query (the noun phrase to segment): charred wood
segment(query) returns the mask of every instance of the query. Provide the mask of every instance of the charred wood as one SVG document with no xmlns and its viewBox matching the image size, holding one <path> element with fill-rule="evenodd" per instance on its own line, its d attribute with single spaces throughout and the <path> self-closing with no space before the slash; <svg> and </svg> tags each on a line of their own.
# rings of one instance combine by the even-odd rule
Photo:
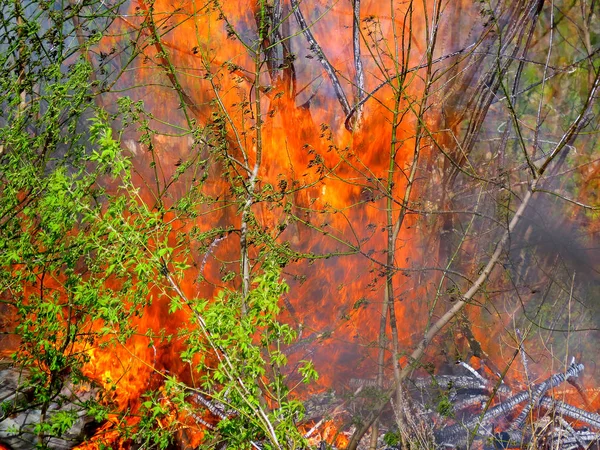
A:
<svg viewBox="0 0 600 450">
<path fill-rule="evenodd" d="M 464 394 L 483 394 L 492 395 L 495 388 L 497 393 L 507 396 L 511 395 L 511 389 L 505 384 L 501 384 L 497 385 L 493 382 L 482 378 L 477 378 L 470 376 L 440 375 L 427 378 L 417 378 L 412 381 L 413 385 L 421 391 L 435 389 L 452 390 Z"/>
<path fill-rule="evenodd" d="M 572 363 L 566 372 L 554 375 L 532 389 L 532 394 L 528 391 L 523 391 L 491 408 L 487 411 L 468 420 L 443 428 L 435 434 L 437 442 L 452 445 L 464 445 L 477 438 L 491 435 L 489 428 L 495 419 L 501 416 L 508 417 L 515 412 L 516 407 L 527 400 L 531 399 L 511 425 L 509 430 L 504 431 L 501 437 L 508 439 L 507 444 L 514 441 L 516 436 L 523 436 L 521 429 L 533 406 L 537 406 L 543 399 L 544 393 L 565 381 L 569 378 L 578 376 L 583 369 L 584 365 Z M 575 415 L 579 414 L 578 408 L 568 406 L 563 409 L 570 411 Z M 594 424 L 597 418 L 589 416 Z"/>
<path fill-rule="evenodd" d="M 565 373 L 555 374 L 545 381 L 535 387 L 532 391 L 531 401 L 527 404 L 513 423 L 513 429 L 518 429 L 522 427 L 526 420 L 529 413 L 534 405 L 535 406 L 546 392 L 562 383 L 568 379 L 577 377 L 584 368 L 583 364 L 577 364 L 573 361 Z"/>
<path fill-rule="evenodd" d="M 195 400 L 202 405 L 212 414 L 217 417 L 221 419 L 226 419 L 232 415 L 232 412 L 227 412 L 225 406 L 219 402 L 207 399 L 205 396 L 199 393 L 193 393 L 192 395 L 194 400 Z"/>
<path fill-rule="evenodd" d="M 547 396 L 545 396 L 540 401 L 540 406 L 552 411 L 561 416 L 567 417 L 574 420 L 585 423 L 596 429 L 600 430 L 600 414 L 589 412 L 571 405 Z"/>
<path fill-rule="evenodd" d="M 454 411 L 457 412 L 469 408 L 476 406 L 484 406 L 490 398 L 486 395 L 480 394 L 482 395 L 474 395 L 459 399 L 453 403 Z"/>
<path fill-rule="evenodd" d="M 467 421 L 443 428 L 436 433 L 436 441 L 450 446 L 465 445 L 476 437 L 480 436 L 481 432 L 486 430 L 493 420 L 502 415 L 506 416 L 513 412 L 515 407 L 527 400 L 529 397 L 529 391 L 524 391 L 519 393 L 507 400 L 491 408 L 486 412 L 483 415 L 479 414 Z M 489 437 L 489 431 L 484 434 Z"/>
<path fill-rule="evenodd" d="M 439 376 L 433 376 L 430 378 L 419 378 L 414 380 L 414 385 L 420 389 L 425 388 L 436 387 L 446 389 L 454 388 L 461 389 L 486 390 L 488 386 L 478 379 L 468 376 L 459 376 L 441 375 Z"/>
</svg>

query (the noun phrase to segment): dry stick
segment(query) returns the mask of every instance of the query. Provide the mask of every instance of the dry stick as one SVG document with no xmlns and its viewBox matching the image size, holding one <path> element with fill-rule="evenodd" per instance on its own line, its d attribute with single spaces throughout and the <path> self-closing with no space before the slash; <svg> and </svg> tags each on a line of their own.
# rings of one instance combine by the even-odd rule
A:
<svg viewBox="0 0 600 450">
<path fill-rule="evenodd" d="M 283 21 L 283 9 L 282 0 L 274 0 L 273 11 L 272 18 L 273 16 L 273 31 L 276 41 L 283 41 L 280 29 Z"/>
<path fill-rule="evenodd" d="M 400 104 L 401 85 L 395 93 L 394 100 L 394 109 L 392 123 L 392 131 L 386 192 L 387 193 L 386 206 L 387 233 L 386 280 L 384 291 L 384 300 L 380 317 L 377 384 L 379 388 L 383 388 L 383 383 L 387 335 L 386 331 L 388 314 L 390 318 L 390 326 L 392 330 L 393 348 L 392 359 L 395 379 L 398 383 L 397 399 L 400 408 L 401 398 L 401 389 L 399 381 L 399 373 L 397 347 L 398 346 L 397 327 L 394 304 L 393 273 L 391 269 L 394 265 L 395 251 L 395 244 L 397 240 L 397 236 L 405 216 L 406 209 L 403 205 L 396 225 L 393 221 L 393 210 L 392 195 L 394 183 L 394 176 L 397 151 L 397 129 L 401 118 L 399 110 Z M 406 191 L 404 205 L 406 205 L 409 197 L 419 154 L 419 140 L 417 139 L 414 152 L 413 167 Z M 379 428 L 378 421 L 374 421 L 372 430 L 370 447 L 372 450 L 376 449 Z"/>
<path fill-rule="evenodd" d="M 250 243 L 248 242 L 249 226 L 251 218 L 251 209 L 255 201 L 255 191 L 258 180 L 258 174 L 261 166 L 263 146 L 262 139 L 262 128 L 263 122 L 261 109 L 260 84 L 261 63 L 260 50 L 257 50 L 255 57 L 255 90 L 254 113 L 256 118 L 255 127 L 255 158 L 252 170 L 249 174 L 248 179 L 244 181 L 244 185 L 246 192 L 246 199 L 243 206 L 241 215 L 240 248 L 241 257 L 240 268 L 242 279 L 242 314 L 245 315 L 247 311 L 247 303 L 250 290 L 251 265 L 249 251 Z M 261 15 L 259 26 L 260 33 L 258 38 L 262 41 L 262 34 L 264 17 Z M 248 156 L 243 156 L 248 166 L 249 162 Z"/>
<path fill-rule="evenodd" d="M 14 5 L 18 30 L 18 38 L 22 43 L 19 48 L 17 63 L 19 67 L 19 71 L 17 82 L 18 86 L 22 89 L 19 95 L 20 101 L 17 110 L 17 117 L 21 116 L 25 109 L 26 105 L 26 100 L 27 90 L 23 87 L 25 80 L 25 63 L 24 59 L 26 55 L 25 41 L 23 36 L 24 30 L 23 8 L 21 4 L 20 0 L 15 0 Z"/>
<path fill-rule="evenodd" d="M 524 349 L 523 344 L 524 340 L 521 333 L 519 329 L 516 329 L 516 333 L 519 343 L 519 350 L 522 358 L 522 362 L 525 374 L 528 390 L 530 385 L 531 379 L 529 375 L 528 362 L 527 356 Z"/>
<path fill-rule="evenodd" d="M 391 148 L 390 163 L 388 170 L 388 179 L 386 192 L 390 193 L 387 199 L 387 220 L 388 238 L 387 261 L 386 291 L 385 302 L 388 306 L 388 312 L 390 319 L 390 326 L 392 333 L 392 358 L 398 408 L 396 416 L 399 427 L 405 428 L 403 412 L 404 408 L 404 398 L 399 361 L 399 343 L 393 283 L 393 273 L 392 269 L 394 265 L 396 249 L 396 243 L 408 211 L 408 207 L 416 177 L 420 156 L 423 122 L 419 121 L 417 126 L 412 163 L 400 210 L 395 225 L 393 220 L 392 202 L 393 198 L 394 176 L 398 151 L 398 128 L 404 117 L 404 113 L 400 114 L 399 110 L 407 73 L 406 66 L 399 67 L 396 62 L 396 73 L 403 74 L 398 80 L 395 95 L 395 101 L 392 124 Z M 437 31 L 433 31 L 431 41 L 428 45 L 426 73 L 426 85 L 421 102 L 418 114 L 421 115 L 426 110 L 429 96 L 429 91 L 432 85 L 432 61 L 431 57 L 435 43 Z M 404 19 L 409 19 L 409 30 L 412 35 L 412 2 Z M 396 55 L 398 55 L 397 36 L 394 27 L 394 39 Z M 406 65 L 410 54 L 410 44 L 406 51 Z M 409 445 L 405 442 L 405 436 L 401 434 L 401 442 L 404 446 Z M 437 30 L 437 23 L 440 16 L 436 16 L 434 29 Z M 402 39 L 404 39 L 405 32 L 403 28 Z"/>
<path fill-rule="evenodd" d="M 89 76 L 90 80 L 93 84 L 97 83 L 97 79 L 92 60 L 90 54 L 89 48 L 86 48 L 86 39 L 83 33 L 81 24 L 79 18 L 78 14 L 73 14 L 72 18 L 71 18 L 80 50 L 82 55 L 86 61 L 92 69 L 92 70 Z M 94 92 L 94 99 L 98 107 L 104 110 L 104 104 L 100 92 Z M 77 3 L 73 0 L 69 0 L 70 6 L 75 7 Z"/>
<path fill-rule="evenodd" d="M 405 219 L 420 156 L 421 124 L 418 125 L 410 174 L 408 178 L 401 209 L 395 224 L 393 214 L 393 198 L 394 176 L 396 172 L 396 157 L 398 153 L 398 128 L 404 115 L 400 113 L 400 102 L 404 87 L 405 78 L 401 77 L 395 90 L 389 164 L 387 182 L 385 189 L 387 195 L 386 204 L 387 234 L 386 283 L 384 293 L 384 300 L 379 333 L 379 343 L 380 347 L 378 358 L 379 367 L 378 380 L 378 386 L 383 388 L 383 372 L 385 359 L 386 329 L 386 319 L 389 314 L 392 337 L 392 357 L 394 376 L 397 388 L 396 394 L 398 407 L 402 407 L 403 395 L 400 380 L 400 373 L 398 359 L 398 336 L 393 283 L 393 273 L 392 269 L 394 265 L 396 245 L 399 233 Z M 427 86 L 422 101 L 422 110 L 427 101 L 427 93 L 430 86 L 430 76 L 431 65 L 428 65 Z M 371 448 L 376 448 L 378 429 L 376 421 L 372 429 Z M 402 420 L 402 415 L 398 409 L 397 419 Z"/>
<path fill-rule="evenodd" d="M 356 97 L 355 103 L 359 103 L 364 97 L 364 92 L 365 84 L 363 64 L 361 59 L 360 36 L 360 0 L 354 0 L 353 9 L 353 47 L 355 71 Z M 357 117 L 355 123 L 359 123 L 361 118 L 362 109 L 360 106 L 356 111 Z"/>
<path fill-rule="evenodd" d="M 544 97 L 547 75 L 548 70 L 550 63 L 550 59 L 553 47 L 554 38 L 553 40 L 555 23 L 554 18 L 554 3 L 553 0 L 550 9 L 550 21 L 549 44 L 542 80 L 540 99 L 538 105 L 536 124 L 534 132 L 533 155 L 535 158 L 535 154 L 538 148 L 539 135 L 543 120 L 542 119 L 542 107 L 544 103 Z"/>
<path fill-rule="evenodd" d="M 587 396 L 585 390 L 579 380 L 575 379 L 571 379 L 567 380 L 567 382 L 572 385 L 580 396 L 583 401 L 585 405 L 589 410 L 593 410 L 594 409 Z"/>
<path fill-rule="evenodd" d="M 310 46 L 310 50 L 314 53 L 326 72 L 332 83 L 337 97 L 341 105 L 345 115 L 348 116 L 351 110 L 350 106 L 336 74 L 336 70 L 326 58 L 322 49 L 314 37 L 300 9 L 298 0 L 291 0 L 294 15 L 302 31 Z"/>
<path fill-rule="evenodd" d="M 378 355 L 377 364 L 378 368 L 376 386 L 380 389 L 382 389 L 384 384 L 384 375 L 385 353 L 387 337 L 386 333 L 387 317 L 389 310 L 389 292 L 387 282 L 384 288 L 384 300 L 381 307 L 381 313 L 379 326 L 378 351 Z M 371 431 L 371 440 L 369 446 L 369 450 L 376 450 L 377 442 L 379 427 L 379 421 L 375 419 Z M 388 258 L 390 253 L 388 248 Z"/>
<path fill-rule="evenodd" d="M 468 157 L 475 143 L 475 138 L 481 129 L 484 120 L 499 87 L 505 88 L 501 78 L 506 75 L 508 69 L 517 55 L 525 28 L 525 23 L 529 16 L 526 11 L 523 15 L 518 11 L 525 11 L 525 5 L 520 2 L 513 2 L 513 6 L 502 21 L 505 25 L 499 25 L 497 20 L 492 21 L 489 31 L 491 35 L 486 44 L 487 49 L 491 49 L 494 42 L 498 41 L 497 65 L 487 70 L 478 80 L 474 92 L 465 104 L 464 111 L 469 111 L 470 120 L 468 121 L 467 128 L 461 143 L 462 149 L 462 162 L 468 161 Z M 459 174 L 454 170 L 448 182 L 452 184 Z M 468 76 L 470 80 L 479 69 L 478 68 Z M 460 117 L 460 121 L 465 120 L 464 112 Z M 483 63 L 484 58 L 480 58 L 478 65 Z M 512 46 L 511 55 L 506 54 Z M 509 21 L 514 25 L 506 25 Z M 487 50 L 482 53 L 487 55 Z M 506 61 L 501 64 L 501 60 Z"/>
<path fill-rule="evenodd" d="M 393 117 L 391 123 L 391 136 L 387 182 L 382 188 L 386 198 L 387 243 L 386 260 L 386 280 L 384 288 L 384 299 L 380 321 L 379 338 L 378 369 L 377 386 L 383 390 L 383 381 L 387 335 L 386 331 L 388 314 L 392 338 L 392 353 L 391 357 L 395 383 L 397 387 L 396 395 L 398 406 L 396 413 L 397 424 L 400 429 L 405 429 L 401 409 L 403 405 L 403 394 L 400 379 L 397 319 L 396 318 L 393 279 L 394 273 L 392 269 L 394 264 L 397 238 L 405 217 L 418 162 L 420 145 L 420 137 L 416 139 L 411 172 L 404 195 L 404 199 L 396 223 L 394 223 L 393 198 L 394 180 L 397 166 L 396 159 L 399 147 L 398 136 L 398 128 L 404 117 L 405 113 L 400 111 L 400 104 L 404 89 L 405 75 L 397 78 L 398 84 L 394 89 L 394 98 Z M 377 446 L 379 424 L 377 420 L 372 424 L 370 449 L 374 450 Z M 400 69 L 396 60 L 396 73 L 406 75 L 404 68 Z M 358 13 L 355 3 L 354 20 L 357 27 Z M 422 103 L 426 103 L 426 95 L 423 95 Z M 397 41 L 396 32 L 394 28 L 394 41 Z M 355 124 L 359 121 L 360 115 L 355 122 Z M 404 439 L 401 433 L 401 443 Z M 398 51 L 396 47 L 396 54 L 398 57 Z M 428 82 L 427 87 L 431 86 Z M 410 52 L 410 48 L 406 50 Z"/>
<path fill-rule="evenodd" d="M 173 87 L 179 97 L 181 106 L 189 126 L 192 127 L 192 122 L 187 112 L 187 107 L 196 114 L 201 113 L 198 107 L 191 97 L 187 94 L 178 80 L 176 70 L 169 57 L 166 49 L 162 42 L 161 36 L 157 29 L 153 14 L 153 5 L 148 6 L 147 0 L 139 2 L 139 4 L 146 14 L 146 21 L 151 32 L 159 61 L 159 66 L 162 67 Z"/>
<path fill-rule="evenodd" d="M 431 61 L 411 68 L 403 72 L 383 81 L 370 92 L 366 93 L 366 96 L 349 110 L 345 119 L 345 126 L 347 130 L 352 131 L 351 121 L 353 117 L 362 106 L 380 90 L 394 80 L 402 77 L 409 73 L 426 68 L 430 65 L 436 64 L 452 57 L 460 55 L 464 53 L 475 46 L 478 43 L 474 43 L 462 49 L 447 55 L 442 56 Z"/>
<path fill-rule="evenodd" d="M 512 121 L 504 132 L 502 148 L 504 149 L 510 132 L 514 128 L 516 135 L 517 141 L 520 145 L 527 164 L 534 178 L 536 177 L 536 168 L 526 148 L 521 125 L 519 124 L 513 103 L 515 97 L 509 94 L 508 89 L 503 81 L 503 77 L 512 63 L 512 59 L 518 57 L 517 53 L 521 45 L 520 43 L 527 27 L 524 23 L 523 26 L 516 25 L 507 29 L 522 30 L 518 33 L 508 31 L 504 46 L 499 42 L 496 64 L 497 70 L 492 72 L 490 81 L 494 80 L 493 83 L 494 87 L 487 90 L 486 110 L 490 107 L 499 87 L 505 94 L 507 106 Z M 517 16 L 516 23 L 530 21 L 529 33 L 524 46 L 525 55 L 533 33 L 539 13 L 539 4 L 538 0 L 529 2 L 529 9 L 521 16 Z M 515 39 L 515 36 L 517 41 L 511 55 L 501 65 L 501 60 L 505 55 L 509 43 Z M 520 60 L 517 70 L 512 92 L 513 95 L 520 80 L 522 70 L 523 62 Z M 475 133 L 470 133 L 471 143 L 475 137 Z M 499 36 L 501 30 L 502 29 L 498 28 Z"/>
<path fill-rule="evenodd" d="M 262 38 L 259 41 L 266 56 L 266 62 L 272 85 L 277 83 L 279 79 L 278 73 L 282 67 L 283 61 L 279 56 L 279 48 L 282 41 L 280 30 L 282 13 L 282 9 L 281 0 L 275 0 L 271 8 L 267 11 L 265 5 L 260 5 L 260 12 L 255 15 L 255 19 Z M 270 32 L 264 34 L 265 16 L 266 11 L 269 12 L 268 25 L 270 25 Z"/>
</svg>

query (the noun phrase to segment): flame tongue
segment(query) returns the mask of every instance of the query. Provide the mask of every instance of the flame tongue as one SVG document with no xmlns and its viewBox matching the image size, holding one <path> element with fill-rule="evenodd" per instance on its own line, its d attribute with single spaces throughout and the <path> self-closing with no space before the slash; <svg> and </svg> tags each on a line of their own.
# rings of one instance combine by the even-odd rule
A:
<svg viewBox="0 0 600 450">
<path fill-rule="evenodd" d="M 319 448 L 323 443 L 342 449 L 346 448 L 349 442 L 348 435 L 340 430 L 342 423 L 332 420 L 322 420 L 316 423 L 311 422 L 304 424 L 301 428 L 307 438 L 309 445 L 314 448 Z"/>
</svg>

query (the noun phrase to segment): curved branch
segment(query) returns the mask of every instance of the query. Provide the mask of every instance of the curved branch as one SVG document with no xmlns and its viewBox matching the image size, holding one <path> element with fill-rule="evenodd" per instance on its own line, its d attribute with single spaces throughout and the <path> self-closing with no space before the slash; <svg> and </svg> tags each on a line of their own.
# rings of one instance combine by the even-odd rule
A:
<svg viewBox="0 0 600 450">
<path fill-rule="evenodd" d="M 351 111 L 349 103 L 336 74 L 336 70 L 327 59 L 322 49 L 314 37 L 300 9 L 298 0 L 291 0 L 294 15 L 298 23 L 310 46 L 311 51 L 314 53 L 326 72 L 332 83 L 337 97 L 342 107 L 344 114 L 349 115 Z"/>
</svg>

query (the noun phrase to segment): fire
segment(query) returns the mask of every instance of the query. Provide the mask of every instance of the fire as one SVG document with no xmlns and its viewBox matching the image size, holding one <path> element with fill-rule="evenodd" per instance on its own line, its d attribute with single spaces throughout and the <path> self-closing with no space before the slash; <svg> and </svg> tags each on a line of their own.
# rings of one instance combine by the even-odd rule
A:
<svg viewBox="0 0 600 450">
<path fill-rule="evenodd" d="M 128 442 L 122 438 L 119 420 L 117 416 L 111 416 L 96 432 L 92 438 L 84 443 L 76 446 L 73 450 L 101 450 L 105 448 L 111 448 L 115 450 L 128 450 L 129 446 Z"/>
<path fill-rule="evenodd" d="M 353 371 L 369 372 L 373 355 L 365 356 L 362 348 L 369 347 L 377 333 L 384 283 L 383 271 L 376 262 L 365 270 L 363 254 L 373 255 L 375 261 L 383 262 L 386 248 L 386 226 L 381 210 L 385 203 L 377 192 L 388 171 L 386 153 L 390 151 L 389 112 L 392 92 L 388 87 L 380 91 L 384 103 L 368 102 L 363 109 L 360 126 L 351 134 L 344 127 L 345 117 L 329 89 L 319 90 L 315 86 L 328 82 L 321 66 L 310 59 L 311 52 L 301 45 L 295 59 L 303 71 L 297 74 L 296 98 L 283 73 L 262 92 L 261 108 L 265 113 L 263 132 L 264 157 L 260 170 L 261 182 L 292 189 L 296 192 L 284 202 L 293 202 L 292 212 L 299 220 L 288 226 L 282 220 L 284 205 L 271 209 L 259 204 L 254 210 L 262 224 L 282 241 L 289 241 L 299 250 L 319 254 L 356 252 L 335 240 L 347 241 L 362 253 L 352 256 L 288 265 L 291 276 L 309 273 L 316 275 L 303 280 L 286 277 L 294 294 L 289 298 L 288 319 L 307 336 L 320 336 L 310 347 L 318 346 L 316 357 L 337 371 L 320 368 L 322 388 L 353 376 Z M 238 39 L 228 39 L 223 30 L 227 23 L 250 29 L 256 27 L 252 9 L 239 8 L 232 3 L 199 11 L 190 3 L 174 8 L 170 2 L 155 1 L 151 9 L 145 1 L 132 5 L 132 14 L 115 24 L 120 30 L 135 29 L 149 35 L 175 21 L 179 25 L 162 36 L 160 44 L 156 42 L 143 48 L 146 64 L 135 69 L 135 80 L 160 78 L 170 82 L 153 64 L 164 65 L 162 52 L 167 52 L 174 67 L 194 67 L 201 74 L 214 74 L 213 78 L 177 73 L 178 81 L 195 106 L 191 109 L 201 123 L 211 123 L 214 108 L 201 106 L 217 99 L 229 113 L 230 133 L 234 127 L 246 134 L 252 129 L 240 106 L 252 101 L 252 76 L 238 68 L 252 67 L 252 58 Z M 141 339 L 134 349 L 117 348 L 121 361 L 129 361 L 133 355 L 144 363 L 134 362 L 130 369 L 119 368 L 114 359 L 95 356 L 90 365 L 93 376 L 112 380 L 121 392 L 119 403 L 124 404 L 147 386 L 153 358 L 152 352 L 138 348 L 149 344 Z M 347 5 L 336 4 L 312 28 L 317 40 L 324 42 L 330 63 L 344 72 L 352 72 L 352 47 L 348 42 L 326 39 L 331 29 L 342 29 L 352 25 L 352 9 Z M 152 140 L 164 178 L 169 179 L 177 168 L 176 161 L 188 159 L 189 141 L 154 134 Z M 174 120 L 175 101 L 171 89 L 144 88 L 145 107 L 168 121 Z M 371 19 L 365 23 L 365 30 L 378 18 L 380 39 L 391 39 L 393 20 L 388 7 L 376 2 L 364 2 L 361 15 Z M 407 169 L 414 124 L 406 123 L 398 128 L 399 139 L 405 143 L 398 149 L 395 164 Z M 133 151 L 140 182 L 153 177 L 143 150 L 133 135 L 124 137 Z M 207 228 L 219 223 L 238 226 L 240 220 L 224 209 L 203 218 L 202 223 L 182 225 L 188 230 L 192 225 Z M 150 317 L 141 328 L 170 328 L 169 319 L 159 313 L 165 306 L 153 306 L 144 314 Z M 237 238 L 231 237 L 219 243 L 214 252 L 214 258 L 235 259 Z M 229 189 L 217 171 L 209 173 L 207 188 L 216 195 Z M 212 295 L 211 287 L 197 285 L 190 279 L 183 282 L 182 289 L 191 295 Z M 397 317 L 420 316 L 420 305 L 397 302 Z M 396 260 L 405 262 L 414 254 L 408 237 L 403 231 L 399 238 L 408 242 L 396 250 Z M 220 278 L 219 266 L 208 263 L 204 276 L 210 283 Z M 393 182 L 396 195 L 401 195 L 405 184 L 403 174 L 397 173 Z M 408 328 L 400 326 L 402 343 L 409 345 L 414 337 Z M 370 90 L 380 82 L 375 78 L 367 78 L 366 91 Z M 250 163 L 254 162 L 256 147 L 247 148 Z M 374 62 L 365 57 L 366 70 L 376 70 Z M 343 88 L 352 93 L 351 81 L 342 80 Z M 231 135 L 233 151 L 240 152 L 239 143 Z M 359 178 L 366 188 L 347 182 Z M 336 176 L 327 173 L 327 167 L 336 167 Z M 171 358 L 169 370 L 182 371 L 171 364 L 178 364 Z M 141 191 L 143 198 L 152 202 L 150 193 Z M 418 82 L 414 79 L 411 91 L 418 92 Z M 304 1 L 301 7 L 308 11 L 311 7 Z M 399 283 L 408 285 L 408 279 L 399 278 Z M 409 217 L 406 221 L 409 227 L 415 222 Z"/>
<path fill-rule="evenodd" d="M 321 443 L 323 442 L 340 449 L 345 449 L 349 442 L 348 436 L 340 430 L 342 424 L 333 420 L 323 420 L 316 423 L 312 422 L 303 425 L 301 429 L 307 438 L 309 445 L 314 448 L 318 448 Z"/>
</svg>

